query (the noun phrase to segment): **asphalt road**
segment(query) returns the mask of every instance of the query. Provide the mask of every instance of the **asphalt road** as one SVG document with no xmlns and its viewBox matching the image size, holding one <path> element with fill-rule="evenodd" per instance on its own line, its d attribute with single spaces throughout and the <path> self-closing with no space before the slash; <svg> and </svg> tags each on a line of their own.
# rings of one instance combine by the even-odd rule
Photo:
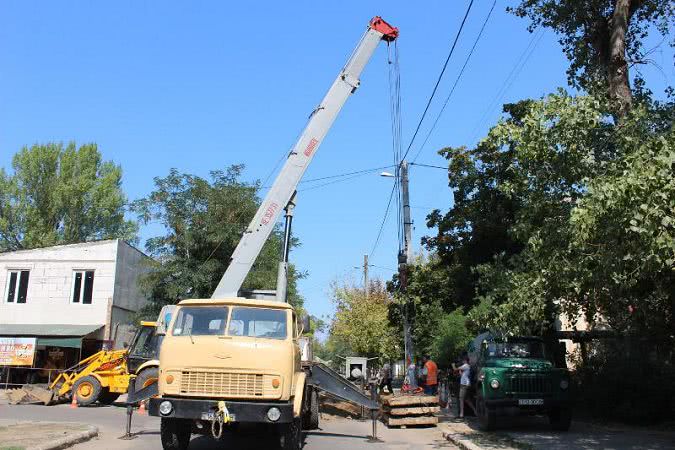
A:
<svg viewBox="0 0 675 450">
<path fill-rule="evenodd" d="M 74 422 L 91 424 L 99 428 L 99 438 L 71 447 L 75 450 L 97 450 L 113 448 L 122 450 L 131 449 L 161 449 L 159 430 L 159 420 L 153 417 L 133 415 L 132 433 L 136 437 L 131 440 L 122 440 L 118 438 L 124 434 L 125 412 L 123 408 L 109 407 L 84 407 L 72 409 L 67 405 L 46 406 L 30 405 L 0 405 L 0 416 L 4 419 L 12 419 L 20 421 Z M 371 423 L 367 421 L 360 421 L 328 416 L 321 423 L 321 429 L 305 433 L 305 450 L 324 449 L 347 450 L 374 449 L 378 448 L 404 450 L 411 449 L 457 449 L 442 437 L 440 428 L 388 429 L 382 424 L 378 423 L 378 436 L 383 442 L 373 444 L 366 441 L 371 432 Z M 189 449 L 198 450 L 231 448 L 260 450 L 275 448 L 275 442 L 269 434 L 257 428 L 243 429 L 235 439 L 229 438 L 221 442 L 200 436 L 194 436 Z"/>
</svg>

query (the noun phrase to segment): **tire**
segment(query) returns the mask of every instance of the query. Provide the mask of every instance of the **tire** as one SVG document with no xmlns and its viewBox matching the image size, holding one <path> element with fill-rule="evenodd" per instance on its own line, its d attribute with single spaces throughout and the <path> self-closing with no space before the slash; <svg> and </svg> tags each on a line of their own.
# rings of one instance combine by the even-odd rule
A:
<svg viewBox="0 0 675 450">
<path fill-rule="evenodd" d="M 291 423 L 280 425 L 279 436 L 280 449 L 285 450 L 301 450 L 302 444 L 301 418 L 296 418 Z"/>
<path fill-rule="evenodd" d="M 161 418 L 160 432 L 162 447 L 165 450 L 187 450 L 190 442 L 192 424 L 190 420 L 183 419 Z"/>
<path fill-rule="evenodd" d="M 571 425 L 572 413 L 571 408 L 567 407 L 562 407 L 560 408 L 555 408 L 549 412 L 549 421 L 553 430 L 565 432 L 568 431 Z"/>
<path fill-rule="evenodd" d="M 106 405 L 110 405 L 111 404 L 117 400 L 121 394 L 117 393 L 114 393 L 104 389 L 98 399 L 99 403 Z"/>
<path fill-rule="evenodd" d="M 309 425 L 308 430 L 315 430 L 319 428 L 320 417 L 319 412 L 319 404 L 318 393 L 314 390 L 312 390 L 311 394 L 309 414 Z"/>
<path fill-rule="evenodd" d="M 479 416 L 479 428 L 483 431 L 493 431 L 496 427 L 497 418 L 496 415 L 496 410 L 487 406 L 483 398 L 479 397 L 477 400 L 477 412 Z"/>
<path fill-rule="evenodd" d="M 74 383 L 72 390 L 72 394 L 75 398 L 79 406 L 88 406 L 93 404 L 98 401 L 103 391 L 103 389 L 99 381 L 96 377 L 90 375 L 81 378 Z"/>
<path fill-rule="evenodd" d="M 135 382 L 135 388 L 136 392 L 140 391 L 141 389 L 150 385 L 157 382 L 159 375 L 159 371 L 157 367 L 148 367 L 141 370 L 141 372 L 137 376 Z"/>
</svg>

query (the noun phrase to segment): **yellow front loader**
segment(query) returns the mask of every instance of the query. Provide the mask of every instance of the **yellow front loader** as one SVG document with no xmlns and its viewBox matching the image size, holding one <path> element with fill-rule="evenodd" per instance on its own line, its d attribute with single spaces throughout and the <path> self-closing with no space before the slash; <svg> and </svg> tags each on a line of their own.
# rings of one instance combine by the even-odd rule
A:
<svg viewBox="0 0 675 450">
<path fill-rule="evenodd" d="M 121 350 L 101 351 L 81 361 L 76 365 L 59 374 L 50 387 L 56 398 L 66 398 L 70 395 L 74 396 L 79 405 L 86 406 L 98 402 L 105 404 L 111 404 L 122 394 L 127 392 L 130 376 L 127 366 L 127 349 Z"/>
</svg>

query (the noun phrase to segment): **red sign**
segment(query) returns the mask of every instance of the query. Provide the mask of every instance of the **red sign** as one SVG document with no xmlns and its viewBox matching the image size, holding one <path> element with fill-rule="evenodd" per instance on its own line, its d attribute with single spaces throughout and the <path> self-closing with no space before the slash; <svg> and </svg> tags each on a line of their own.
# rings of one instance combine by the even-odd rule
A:
<svg viewBox="0 0 675 450">
<path fill-rule="evenodd" d="M 308 157 L 311 156 L 311 155 L 317 146 L 318 144 L 318 140 L 314 138 L 312 138 L 306 148 L 304 152 L 304 155 Z"/>
</svg>

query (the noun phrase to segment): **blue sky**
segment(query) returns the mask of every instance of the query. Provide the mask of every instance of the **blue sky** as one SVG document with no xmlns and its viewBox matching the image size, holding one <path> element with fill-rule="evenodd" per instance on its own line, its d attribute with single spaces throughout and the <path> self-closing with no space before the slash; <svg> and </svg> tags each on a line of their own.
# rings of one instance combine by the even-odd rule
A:
<svg viewBox="0 0 675 450">
<path fill-rule="evenodd" d="M 189 2 L 60 2 L 0 1 L 0 167 L 10 168 L 12 155 L 24 145 L 52 141 L 96 142 L 103 155 L 124 167 L 124 188 L 130 200 L 142 197 L 152 189 L 152 177 L 166 175 L 171 167 L 204 176 L 211 170 L 244 162 L 246 180 L 264 179 L 292 144 L 313 108 L 318 103 L 357 42 L 370 18 L 378 14 L 399 28 L 404 143 L 410 139 L 469 1 L 397 1 L 283 2 Z M 565 85 L 566 61 L 551 31 L 543 33 L 523 68 L 490 110 L 489 106 L 533 37 L 526 30 L 527 22 L 505 13 L 506 2 L 499 0 L 484 34 L 440 122 L 416 162 L 442 166 L 446 162 L 435 153 L 444 146 L 469 145 L 497 120 L 501 103 L 528 97 L 539 97 Z M 298 193 L 294 231 L 303 243 L 290 257 L 309 277 L 299 285 L 312 314 L 330 314 L 329 284 L 336 279 L 359 283 L 363 254 L 371 252 L 391 188 L 391 179 L 370 174 Z M 348 102 L 306 174 L 308 179 L 392 164 L 386 45 L 382 45 L 362 75 L 362 86 Z M 411 167 L 411 197 L 415 243 L 426 233 L 425 216 L 433 207 L 445 210 L 453 203 L 444 170 Z M 476 0 L 427 122 L 421 132 L 424 137 L 457 74 L 493 1 Z M 389 278 L 396 265 L 397 240 L 394 216 L 390 217 L 372 260 L 371 276 Z M 651 55 L 663 70 L 650 67 L 644 71 L 653 90 L 659 92 L 675 78 L 670 48 Z M 143 240 L 160 230 L 145 227 Z"/>
</svg>

